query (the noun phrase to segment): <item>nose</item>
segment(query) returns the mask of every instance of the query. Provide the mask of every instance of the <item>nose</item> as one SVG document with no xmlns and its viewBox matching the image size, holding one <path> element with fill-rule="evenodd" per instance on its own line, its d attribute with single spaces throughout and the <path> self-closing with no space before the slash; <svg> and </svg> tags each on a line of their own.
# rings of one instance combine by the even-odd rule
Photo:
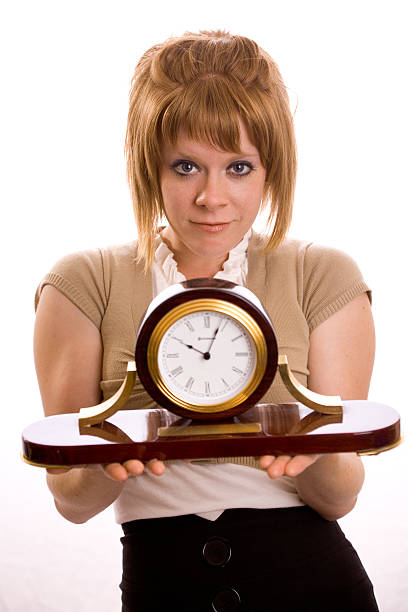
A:
<svg viewBox="0 0 408 612">
<path fill-rule="evenodd" d="M 196 197 L 195 202 L 198 206 L 202 206 L 208 209 L 213 209 L 228 205 L 228 196 L 226 178 L 215 173 L 210 173 L 203 177 L 203 181 L 200 186 Z"/>
</svg>

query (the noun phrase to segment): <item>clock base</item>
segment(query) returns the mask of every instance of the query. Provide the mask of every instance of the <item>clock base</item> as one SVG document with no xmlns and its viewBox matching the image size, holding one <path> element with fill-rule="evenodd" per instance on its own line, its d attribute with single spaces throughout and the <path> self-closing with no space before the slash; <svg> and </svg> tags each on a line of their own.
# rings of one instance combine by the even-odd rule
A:
<svg viewBox="0 0 408 612">
<path fill-rule="evenodd" d="M 27 427 L 23 433 L 23 459 L 34 465 L 46 467 L 76 466 L 100 463 L 121 462 L 131 459 L 146 461 L 156 458 L 161 460 L 180 459 L 202 459 L 220 457 L 260 456 L 265 454 L 282 455 L 334 453 L 338 452 L 379 453 L 398 445 L 400 441 L 400 420 L 397 411 L 385 405 L 366 401 L 344 401 L 342 415 L 320 415 L 300 403 L 276 404 L 259 404 L 226 423 L 213 424 L 232 428 L 228 434 L 220 430 L 191 432 L 204 424 L 193 424 L 192 420 L 178 417 L 164 409 L 120 411 L 100 425 L 84 426 L 79 423 L 77 414 L 65 414 L 48 417 Z M 241 425 L 255 426 L 258 431 L 242 433 Z M 172 434 L 160 435 L 161 428 L 170 428 Z M 237 424 L 239 430 L 235 433 L 230 433 Z"/>
</svg>

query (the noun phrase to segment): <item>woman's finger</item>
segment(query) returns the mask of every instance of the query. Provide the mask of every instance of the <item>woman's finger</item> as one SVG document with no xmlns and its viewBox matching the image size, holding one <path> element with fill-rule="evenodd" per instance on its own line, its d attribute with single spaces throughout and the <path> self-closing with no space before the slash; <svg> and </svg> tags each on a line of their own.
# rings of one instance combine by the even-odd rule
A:
<svg viewBox="0 0 408 612">
<path fill-rule="evenodd" d="M 275 456 L 269 455 L 265 455 L 261 457 L 260 458 L 259 463 L 260 461 L 260 467 L 265 470 L 270 466 L 275 459 Z"/>
<path fill-rule="evenodd" d="M 123 462 L 123 466 L 127 471 L 129 474 L 134 475 L 139 475 L 143 473 L 144 469 L 144 465 L 141 461 L 134 459 Z"/>
<path fill-rule="evenodd" d="M 123 482 L 127 480 L 129 474 L 126 468 L 122 464 L 118 463 L 111 463 L 104 466 L 105 474 L 112 479 L 116 481 Z"/>
<path fill-rule="evenodd" d="M 289 456 L 283 455 L 279 455 L 275 460 L 272 465 L 268 469 L 268 475 L 272 478 L 277 478 L 283 476 L 285 473 L 286 467 L 292 458 Z"/>
<path fill-rule="evenodd" d="M 52 474 L 62 474 L 67 472 L 71 470 L 73 468 L 67 467 L 69 468 L 47 468 L 47 473 Z"/>
<path fill-rule="evenodd" d="M 274 478 L 278 478 L 283 475 L 285 468 L 286 464 L 290 461 L 291 457 L 287 456 L 279 456 L 265 455 L 260 458 L 260 467 L 266 471 L 269 477 Z"/>
<path fill-rule="evenodd" d="M 163 462 L 155 459 L 150 461 L 145 466 L 154 474 L 158 476 L 164 473 L 165 469 L 165 466 Z"/>
<path fill-rule="evenodd" d="M 292 477 L 297 476 L 301 473 L 306 469 L 316 462 L 320 455 L 298 455 L 293 457 L 286 467 L 285 474 Z"/>
</svg>

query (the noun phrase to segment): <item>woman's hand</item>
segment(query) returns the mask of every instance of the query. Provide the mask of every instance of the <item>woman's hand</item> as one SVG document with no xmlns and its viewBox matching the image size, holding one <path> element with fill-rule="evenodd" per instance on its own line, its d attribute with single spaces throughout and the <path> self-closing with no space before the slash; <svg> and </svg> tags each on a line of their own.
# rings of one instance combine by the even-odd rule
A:
<svg viewBox="0 0 408 612">
<path fill-rule="evenodd" d="M 129 460 L 122 463 L 109 463 L 102 466 L 106 476 L 115 481 L 125 483 L 129 476 L 137 476 L 143 473 L 146 468 L 158 477 L 163 474 L 165 470 L 165 466 L 162 461 L 154 460 L 150 461 L 145 464 L 138 460 Z M 76 468 L 67 467 L 69 468 L 47 468 L 47 473 L 55 475 L 67 473 L 69 471 Z"/>
<path fill-rule="evenodd" d="M 265 455 L 260 458 L 260 467 L 265 470 L 270 478 L 274 479 L 279 478 L 284 475 L 292 477 L 298 476 L 301 473 L 316 462 L 322 455 L 315 454 L 313 455 L 299 455 L 293 456 L 281 455 L 276 457 L 271 455 Z"/>
<path fill-rule="evenodd" d="M 294 478 L 294 483 L 303 502 L 311 507 L 327 520 L 335 520 L 345 515 L 354 507 L 364 479 L 364 469 L 360 458 L 354 453 L 334 453 L 321 455 L 273 456 L 264 456 L 260 458 L 260 465 L 267 473 L 270 478 L 274 479 L 286 475 Z"/>
<path fill-rule="evenodd" d="M 63 469 L 53 468 L 47 469 L 47 483 L 54 497 L 56 508 L 64 518 L 74 523 L 83 523 L 103 510 L 116 500 L 121 493 L 125 483 L 130 476 L 141 475 L 146 468 L 156 475 L 161 475 L 165 469 L 163 462 L 155 460 L 150 461 L 146 465 L 138 460 L 129 460 L 122 463 L 111 463 L 104 466 L 100 464 L 91 465 L 83 467 L 79 466 Z"/>
<path fill-rule="evenodd" d="M 111 463 L 104 466 L 104 469 L 107 476 L 112 479 L 119 482 L 126 482 L 129 476 L 137 476 L 142 474 L 145 469 L 148 469 L 153 475 L 159 476 L 163 474 L 165 470 L 165 466 L 162 461 L 154 460 L 150 461 L 145 464 L 139 460 L 133 459 L 135 460 L 129 460 L 122 463 Z"/>
</svg>

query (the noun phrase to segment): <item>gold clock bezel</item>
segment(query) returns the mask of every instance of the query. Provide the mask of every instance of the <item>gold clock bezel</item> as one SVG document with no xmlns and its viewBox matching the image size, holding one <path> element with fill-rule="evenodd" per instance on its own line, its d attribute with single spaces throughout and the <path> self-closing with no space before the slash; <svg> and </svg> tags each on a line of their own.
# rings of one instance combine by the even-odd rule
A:
<svg viewBox="0 0 408 612">
<path fill-rule="evenodd" d="M 165 397 L 178 406 L 187 410 L 204 414 L 211 414 L 231 409 L 241 404 L 255 391 L 265 374 L 267 358 L 267 347 L 264 335 L 260 327 L 253 317 L 240 307 L 232 303 L 216 298 L 208 298 L 206 299 L 194 299 L 176 306 L 164 315 L 152 331 L 147 348 L 147 366 L 153 382 Z M 184 400 L 173 393 L 163 379 L 158 366 L 158 352 L 160 344 L 166 332 L 181 317 L 200 311 L 211 311 L 229 316 L 245 328 L 253 340 L 256 354 L 256 362 L 253 374 L 246 386 L 233 397 L 225 401 L 207 405 L 193 404 Z"/>
</svg>

